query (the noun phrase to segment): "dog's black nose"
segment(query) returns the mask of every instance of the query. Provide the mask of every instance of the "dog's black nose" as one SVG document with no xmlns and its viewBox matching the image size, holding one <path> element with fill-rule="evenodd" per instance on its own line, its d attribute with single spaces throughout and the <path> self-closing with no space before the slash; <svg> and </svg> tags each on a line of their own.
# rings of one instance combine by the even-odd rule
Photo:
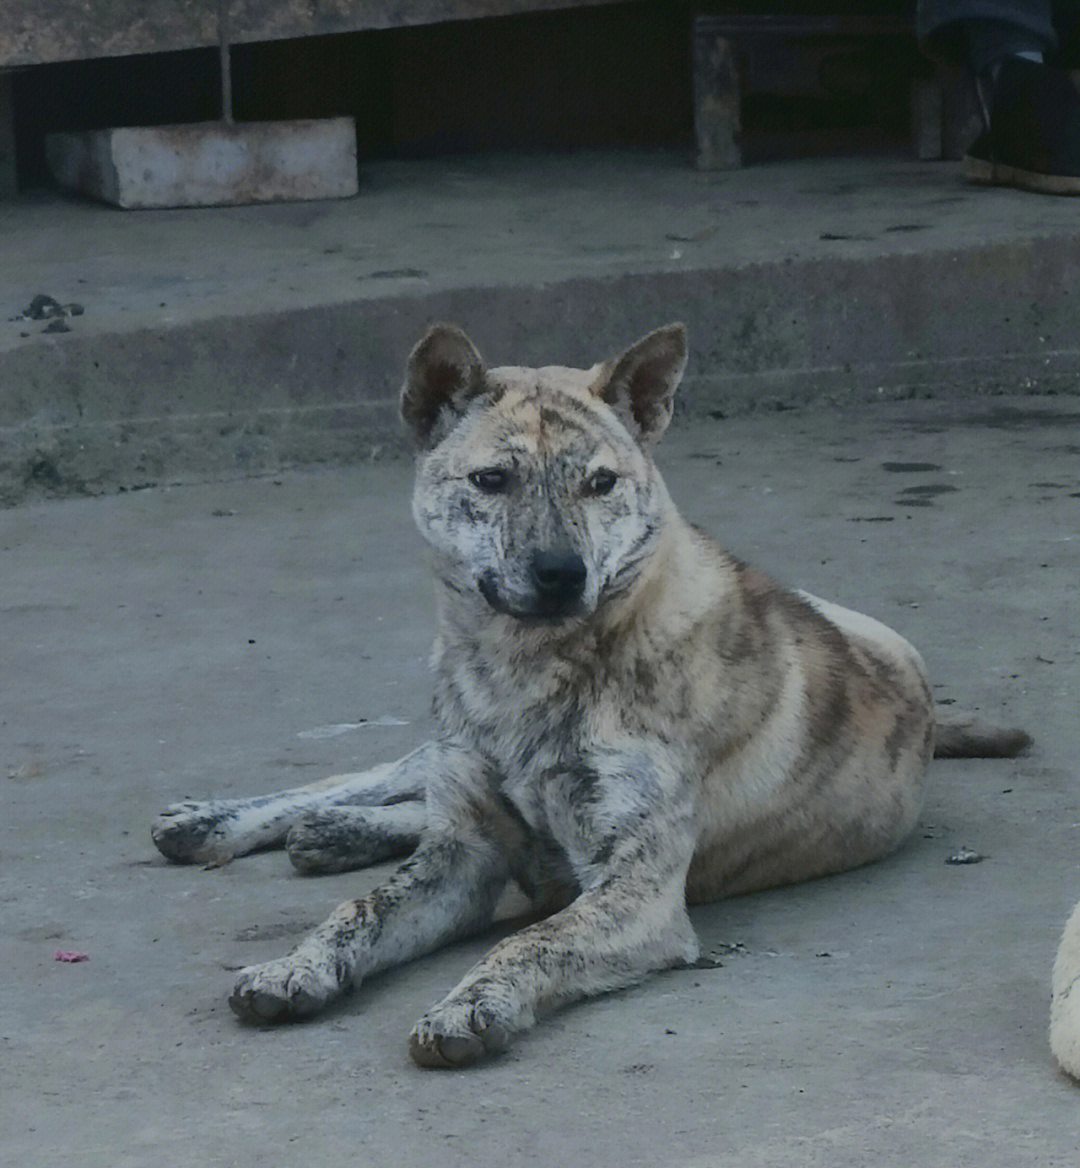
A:
<svg viewBox="0 0 1080 1168">
<path fill-rule="evenodd" d="M 546 606 L 562 609 L 570 606 L 580 598 L 584 590 L 587 577 L 586 565 L 580 556 L 572 552 L 560 552 L 538 551 L 533 553 L 530 566 L 532 579 L 537 592 Z"/>
</svg>

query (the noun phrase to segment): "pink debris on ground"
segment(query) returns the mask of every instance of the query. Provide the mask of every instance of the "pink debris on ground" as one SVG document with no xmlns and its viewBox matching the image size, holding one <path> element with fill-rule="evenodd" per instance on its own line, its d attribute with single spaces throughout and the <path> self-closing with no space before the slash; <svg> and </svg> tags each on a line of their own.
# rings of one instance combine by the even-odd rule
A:
<svg viewBox="0 0 1080 1168">
<path fill-rule="evenodd" d="M 84 952 L 63 950 L 56 950 L 54 954 L 54 960 L 59 962 L 68 963 L 76 963 L 90 960 L 89 954 Z"/>
</svg>

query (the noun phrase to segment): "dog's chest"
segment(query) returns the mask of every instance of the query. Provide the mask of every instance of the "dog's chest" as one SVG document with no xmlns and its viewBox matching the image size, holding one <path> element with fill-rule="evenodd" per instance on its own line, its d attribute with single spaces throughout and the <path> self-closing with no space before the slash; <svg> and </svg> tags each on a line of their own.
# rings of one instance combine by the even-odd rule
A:
<svg viewBox="0 0 1080 1168">
<path fill-rule="evenodd" d="M 640 806 L 642 788 L 653 780 L 647 758 L 661 739 L 653 721 L 664 716 L 641 683 L 647 671 L 651 682 L 657 670 L 643 670 L 641 645 L 605 642 L 586 633 L 577 644 L 560 646 L 559 651 L 518 652 L 508 645 L 484 652 L 474 643 L 443 644 L 436 662 L 436 712 L 446 733 L 485 759 L 502 795 L 539 840 L 556 843 L 579 873 L 596 852 L 606 825 L 620 818 L 624 801 Z"/>
<path fill-rule="evenodd" d="M 545 850 L 552 844 L 565 853 L 574 868 L 589 846 L 591 816 L 598 810 L 598 789 L 595 782 L 595 755 L 597 747 L 592 730 L 593 706 L 585 702 L 579 689 L 563 686 L 533 685 L 525 692 L 506 689 L 497 710 L 490 718 L 473 720 L 470 727 L 476 749 L 489 761 L 502 797 L 511 804 Z"/>
<path fill-rule="evenodd" d="M 539 858 L 543 869 L 558 874 L 562 880 L 567 872 L 582 880 L 599 846 L 599 819 L 604 815 L 591 780 L 592 773 L 585 762 L 571 763 L 546 752 L 525 764 L 509 768 L 500 779 L 500 793 L 530 830 L 531 838 L 529 852 Z"/>
</svg>

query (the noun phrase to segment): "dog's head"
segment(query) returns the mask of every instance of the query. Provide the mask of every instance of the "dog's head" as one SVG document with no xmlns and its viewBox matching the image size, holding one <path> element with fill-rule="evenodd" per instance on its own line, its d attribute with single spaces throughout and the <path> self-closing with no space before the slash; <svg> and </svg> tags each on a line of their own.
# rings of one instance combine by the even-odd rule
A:
<svg viewBox="0 0 1080 1168">
<path fill-rule="evenodd" d="M 670 502 L 649 452 L 670 422 L 674 395 L 687 360 L 684 326 L 676 324 L 652 332 L 615 359 L 585 370 L 560 367 L 487 369 L 471 340 L 455 327 L 440 324 L 429 331 L 410 354 L 401 402 L 402 415 L 419 455 L 413 509 L 418 528 L 435 551 L 436 571 L 453 593 L 480 596 L 493 610 L 523 621 L 554 621 L 589 615 L 610 598 L 628 590 L 640 576 L 659 539 Z"/>
</svg>

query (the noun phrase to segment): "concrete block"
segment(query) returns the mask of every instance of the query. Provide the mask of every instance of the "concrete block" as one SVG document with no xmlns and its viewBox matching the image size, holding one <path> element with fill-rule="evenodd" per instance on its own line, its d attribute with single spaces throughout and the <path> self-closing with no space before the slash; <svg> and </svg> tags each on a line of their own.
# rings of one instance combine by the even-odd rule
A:
<svg viewBox="0 0 1080 1168">
<path fill-rule="evenodd" d="M 351 118 L 231 124 L 211 123 L 139 128 L 115 128 L 78 133 L 59 133 L 46 136 L 46 154 L 53 177 L 62 186 L 127 209 L 215 205 L 347 197 L 357 194 L 355 125 Z"/>
</svg>

